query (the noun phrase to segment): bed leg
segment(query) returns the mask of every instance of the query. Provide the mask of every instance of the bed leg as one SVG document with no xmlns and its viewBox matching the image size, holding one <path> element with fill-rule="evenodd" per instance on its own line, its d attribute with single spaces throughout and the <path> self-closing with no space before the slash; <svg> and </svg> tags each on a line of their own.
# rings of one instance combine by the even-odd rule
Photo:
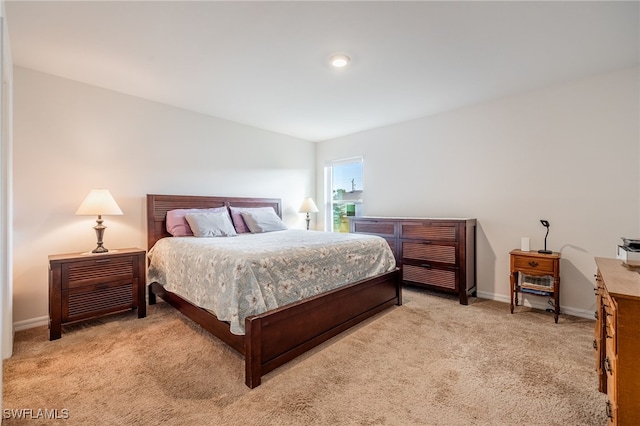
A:
<svg viewBox="0 0 640 426">
<path fill-rule="evenodd" d="M 156 304 L 156 296 L 154 292 L 152 290 L 152 286 L 150 283 L 148 286 L 148 303 L 149 305 L 153 305 Z"/>
<path fill-rule="evenodd" d="M 261 335 L 261 319 L 253 317 L 249 317 L 245 319 L 245 384 L 250 388 L 255 388 L 261 384 L 261 347 L 260 343 Z"/>
</svg>

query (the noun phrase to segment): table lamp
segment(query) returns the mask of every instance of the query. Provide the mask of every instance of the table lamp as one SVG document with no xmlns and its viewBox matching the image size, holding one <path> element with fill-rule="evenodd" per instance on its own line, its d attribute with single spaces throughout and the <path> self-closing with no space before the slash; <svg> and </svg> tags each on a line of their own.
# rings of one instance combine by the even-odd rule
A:
<svg viewBox="0 0 640 426">
<path fill-rule="evenodd" d="M 317 212 L 319 211 L 316 205 L 311 197 L 306 197 L 303 201 L 302 205 L 300 206 L 299 213 L 306 213 L 306 229 L 309 230 L 310 226 L 310 212 Z"/>
<path fill-rule="evenodd" d="M 79 207 L 75 214 L 78 215 L 97 215 L 97 224 L 94 228 L 96 232 L 97 240 L 97 247 L 91 253 L 105 253 L 109 250 L 103 246 L 103 237 L 106 226 L 103 225 L 102 215 L 123 215 L 122 211 L 109 191 L 105 189 L 92 189 Z"/>
<path fill-rule="evenodd" d="M 544 249 L 542 250 L 538 250 L 538 253 L 545 254 L 552 254 L 552 250 L 547 250 L 547 238 L 549 233 L 549 229 L 550 225 L 548 221 L 543 219 L 544 220 L 540 220 L 541 224 L 545 227 L 547 228 L 546 233 L 544 240 Z"/>
</svg>

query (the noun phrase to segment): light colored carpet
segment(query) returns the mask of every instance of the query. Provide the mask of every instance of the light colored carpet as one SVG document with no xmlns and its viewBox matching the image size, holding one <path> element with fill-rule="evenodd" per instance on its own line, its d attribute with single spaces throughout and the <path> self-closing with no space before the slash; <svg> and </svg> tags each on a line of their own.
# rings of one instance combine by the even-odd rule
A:
<svg viewBox="0 0 640 426">
<path fill-rule="evenodd" d="M 147 319 L 139 319 L 131 312 L 70 327 L 60 340 L 49 342 L 46 326 L 16 333 L 15 355 L 4 363 L 3 409 L 68 409 L 69 418 L 48 423 L 76 425 L 172 425 L 605 425 L 605 395 L 598 393 L 592 345 L 594 321 L 561 315 L 559 324 L 555 324 L 551 314 L 519 307 L 513 316 L 506 304 L 474 298 L 468 306 L 461 306 L 454 297 L 411 288 L 404 290 L 404 305 L 386 311 L 265 376 L 261 387 L 251 390 L 245 386 L 243 358 L 164 303 L 149 307 Z M 44 421 L 5 419 L 4 424 L 48 424 Z"/>
</svg>

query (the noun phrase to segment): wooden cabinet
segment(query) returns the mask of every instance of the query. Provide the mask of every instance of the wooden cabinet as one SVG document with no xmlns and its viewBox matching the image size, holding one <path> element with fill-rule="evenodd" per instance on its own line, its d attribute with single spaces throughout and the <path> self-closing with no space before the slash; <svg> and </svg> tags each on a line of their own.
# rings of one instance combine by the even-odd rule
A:
<svg viewBox="0 0 640 426">
<path fill-rule="evenodd" d="M 397 264 L 401 269 L 403 282 L 458 294 L 461 304 L 468 304 L 468 297 L 476 292 L 475 241 L 476 219 L 401 218 L 369 217 L 351 217 L 350 222 L 350 232 L 378 235 L 386 239 L 395 255 Z"/>
<path fill-rule="evenodd" d="M 598 270 L 596 277 L 597 286 L 596 291 L 597 308 L 595 313 L 596 319 L 594 346 L 595 352 L 596 368 L 598 375 L 599 390 L 607 394 L 606 409 L 609 425 L 637 425 L 640 420 L 640 369 L 639 365 L 640 349 L 640 276 L 639 270 L 625 267 L 620 259 L 595 258 Z"/>
<path fill-rule="evenodd" d="M 512 315 L 514 311 L 514 306 L 518 306 L 518 293 L 525 293 L 553 298 L 554 303 L 554 319 L 557 324 L 560 311 L 560 253 L 555 252 L 550 254 L 546 254 L 535 252 L 516 249 L 510 252 L 510 310 Z M 529 281 L 523 280 L 519 280 L 519 273 L 534 278 Z M 548 280 L 550 285 L 546 285 Z"/>
<path fill-rule="evenodd" d="M 128 309 L 137 309 L 139 319 L 146 316 L 145 288 L 146 286 L 145 251 L 135 248 L 110 251 L 103 254 L 91 254 L 75 253 L 49 256 L 49 316 L 50 340 L 61 338 L 62 324 L 73 322 Z"/>
</svg>

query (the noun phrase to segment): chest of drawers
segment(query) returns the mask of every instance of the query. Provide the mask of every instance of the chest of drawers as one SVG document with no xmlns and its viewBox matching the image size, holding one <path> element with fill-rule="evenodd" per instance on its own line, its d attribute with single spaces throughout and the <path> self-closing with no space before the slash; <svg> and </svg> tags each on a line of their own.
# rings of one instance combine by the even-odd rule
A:
<svg viewBox="0 0 640 426">
<path fill-rule="evenodd" d="M 609 425 L 637 425 L 640 420 L 640 369 L 638 365 L 640 354 L 640 295 L 640 275 L 637 270 L 628 269 L 618 259 L 596 258 L 598 270 L 596 277 L 597 284 L 596 293 L 596 322 L 594 343 L 596 367 L 598 375 L 599 390 L 607 395 L 606 409 Z"/>
<path fill-rule="evenodd" d="M 397 264 L 401 268 L 403 281 L 409 284 L 417 285 L 457 294 L 461 304 L 467 304 L 469 296 L 476 292 L 475 245 L 475 235 L 476 219 L 401 218 L 371 217 L 352 217 L 350 221 L 350 232 L 378 235 L 386 239 L 395 255 Z"/>
</svg>

